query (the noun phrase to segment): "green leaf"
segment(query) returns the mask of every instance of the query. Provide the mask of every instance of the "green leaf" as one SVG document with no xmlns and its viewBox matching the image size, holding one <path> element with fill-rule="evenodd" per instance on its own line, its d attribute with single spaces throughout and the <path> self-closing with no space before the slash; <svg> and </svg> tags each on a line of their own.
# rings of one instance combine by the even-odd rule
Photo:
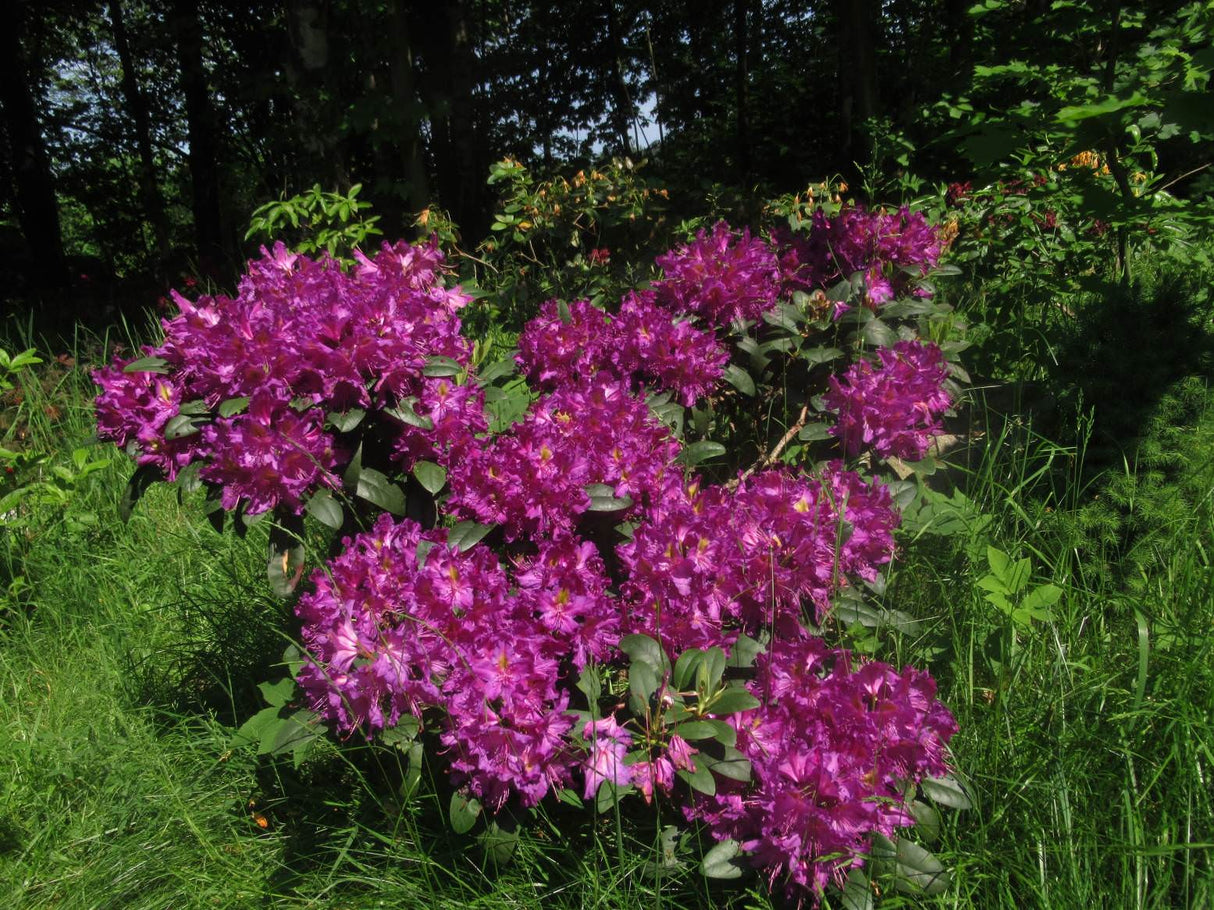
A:
<svg viewBox="0 0 1214 910">
<path fill-rule="evenodd" d="M 488 819 L 485 830 L 478 835 L 477 839 L 483 850 L 487 859 L 499 866 L 506 865 L 512 861 L 518 845 L 520 837 L 517 825 L 507 827 L 496 819 Z"/>
<path fill-rule="evenodd" d="M 249 403 L 249 397 L 235 397 L 237 398 L 228 399 L 220 403 L 218 407 L 218 413 L 221 418 L 230 418 L 244 411 L 247 407 Z"/>
<path fill-rule="evenodd" d="M 698 682 L 702 676 L 703 686 L 696 686 L 704 692 L 714 692 L 719 688 L 720 682 L 726 666 L 726 658 L 721 648 L 713 646 L 705 651 L 703 660 L 699 666 L 697 676 Z"/>
<path fill-rule="evenodd" d="M 404 493 L 383 474 L 375 469 L 363 468 L 360 472 L 357 480 L 356 495 L 397 516 L 403 516 L 406 512 L 406 499 Z"/>
<path fill-rule="evenodd" d="M 173 440 L 187 437 L 196 434 L 207 421 L 196 416 L 184 414 L 179 414 L 166 421 L 163 433 L 166 440 Z"/>
<path fill-rule="evenodd" d="M 679 691 L 687 691 L 692 687 L 695 671 L 704 656 L 702 649 L 689 648 L 680 655 L 674 665 L 671 682 L 672 686 Z"/>
<path fill-rule="evenodd" d="M 280 511 L 275 514 L 276 521 L 270 530 L 268 547 L 267 574 L 272 593 L 283 598 L 290 596 L 298 585 L 303 576 L 305 551 L 302 541 L 303 535 L 302 517 Z"/>
<path fill-rule="evenodd" d="M 300 747 L 318 738 L 320 729 L 319 718 L 316 713 L 303 708 L 285 718 L 271 746 L 270 754 L 280 754 L 289 750 L 295 751 L 298 757 Z"/>
<path fill-rule="evenodd" d="M 615 496 L 613 487 L 605 484 L 589 484 L 584 488 L 590 500 L 588 510 L 592 512 L 614 512 L 626 510 L 632 506 L 633 500 L 627 496 L 619 497 Z"/>
<path fill-rule="evenodd" d="M 451 358 L 439 355 L 434 355 L 428 358 L 422 371 L 424 376 L 435 378 L 452 377 L 457 376 L 464 371 L 464 367 L 457 361 Z"/>
<path fill-rule="evenodd" d="M 801 441 L 816 441 L 828 439 L 831 437 L 830 429 L 832 425 L 819 421 L 814 421 L 806 424 L 798 433 L 798 439 Z"/>
<path fill-rule="evenodd" d="M 1043 611 L 1048 612 L 1048 608 L 1054 606 L 1062 596 L 1062 589 L 1053 584 L 1045 584 L 1037 587 L 1026 595 L 1020 604 L 1022 608 L 1031 611 Z"/>
<path fill-rule="evenodd" d="M 705 854 L 701 863 L 701 873 L 709 878 L 720 879 L 737 879 L 743 876 L 744 869 L 741 846 L 735 841 L 731 839 L 727 839 L 716 844 Z"/>
<path fill-rule="evenodd" d="M 950 885 L 950 876 L 944 866 L 929 851 L 905 837 L 900 837 L 893 841 L 875 832 L 872 836 L 872 856 L 875 864 L 887 866 L 892 865 L 900 888 L 906 890 L 921 891 L 930 896 L 942 894 Z"/>
<path fill-rule="evenodd" d="M 703 440 L 692 444 L 683 449 L 675 459 L 676 463 L 691 467 L 707 460 L 719 457 L 725 454 L 726 448 L 721 443 L 709 440 Z"/>
<path fill-rule="evenodd" d="M 691 771 L 681 769 L 677 773 L 693 790 L 711 796 L 716 794 L 716 782 L 711 772 L 705 764 L 700 760 L 701 756 L 697 756 L 695 760 L 695 768 Z"/>
<path fill-rule="evenodd" d="M 761 703 L 756 697 L 744 688 L 737 686 L 731 686 L 723 689 L 711 698 L 705 710 L 714 715 L 725 715 L 744 711 L 759 707 Z"/>
<path fill-rule="evenodd" d="M 672 727 L 671 731 L 689 742 L 700 740 L 717 738 L 718 729 L 711 720 L 689 720 Z"/>
<path fill-rule="evenodd" d="M 486 525 L 471 521 L 463 521 L 456 524 L 448 533 L 448 544 L 455 547 L 461 552 L 465 552 L 485 537 L 497 525 Z"/>
<path fill-rule="evenodd" d="M 512 355 L 497 361 L 479 372 L 477 377 L 481 385 L 487 385 L 502 377 L 516 373 L 519 366 Z"/>
<path fill-rule="evenodd" d="M 281 722 L 279 715 L 280 708 L 276 706 L 270 706 L 261 710 L 244 722 L 235 732 L 231 741 L 232 748 L 236 748 L 247 745 L 259 745 L 264 741 L 270 744 Z M 262 753 L 259 747 L 259 754 L 269 753 L 270 745 Z"/>
<path fill-rule="evenodd" d="M 767 650 L 760 642 L 746 635 L 739 635 L 732 647 L 726 666 L 735 669 L 747 669 L 753 666 L 757 656 Z"/>
<path fill-rule="evenodd" d="M 843 910 L 874 910 L 874 895 L 871 884 L 870 871 L 865 867 L 853 867 L 849 873 L 841 893 L 841 898 Z"/>
<path fill-rule="evenodd" d="M 383 413 L 408 425 L 417 427 L 426 430 L 433 430 L 434 426 L 431 417 L 417 414 L 414 409 L 417 399 L 414 395 L 398 403 L 397 407 L 384 409 Z"/>
<path fill-rule="evenodd" d="M 657 669 L 664 671 L 670 669 L 670 662 L 664 650 L 658 642 L 649 636 L 641 634 L 628 634 L 621 639 L 619 647 L 633 662 L 642 661 Z"/>
<path fill-rule="evenodd" d="M 364 409 L 358 408 L 353 408 L 344 412 L 334 412 L 327 415 L 327 423 L 339 432 L 345 433 L 353 431 L 362 423 L 366 413 Z"/>
<path fill-rule="evenodd" d="M 259 684 L 258 688 L 268 705 L 278 708 L 284 707 L 295 693 L 296 685 L 294 678 L 287 677 L 273 683 L 265 682 Z"/>
<path fill-rule="evenodd" d="M 344 523 L 344 509 L 328 489 L 319 489 L 307 500 L 306 511 L 323 524 L 335 530 L 340 530 Z"/>
<path fill-rule="evenodd" d="M 136 469 L 129 480 L 119 505 L 119 516 L 124 523 L 128 521 L 132 515 L 134 506 L 152 484 L 156 482 L 166 480 L 163 472 L 158 466 L 151 464 L 145 464 Z"/>
<path fill-rule="evenodd" d="M 944 775 L 940 777 L 924 778 L 920 783 L 920 787 L 925 795 L 938 804 L 961 810 L 971 809 L 973 804 L 965 789 L 959 780 L 952 775 Z"/>
<path fill-rule="evenodd" d="M 422 460 L 415 463 L 412 473 L 422 487 L 435 496 L 445 485 L 447 478 L 447 470 L 434 462 Z"/>
<path fill-rule="evenodd" d="M 752 397 L 756 394 L 756 387 L 753 379 L 750 374 L 735 364 L 729 364 L 725 369 L 723 375 L 726 381 L 744 395 Z"/>
<path fill-rule="evenodd" d="M 633 660 L 628 667 L 629 690 L 635 701 L 635 713 L 644 717 L 648 712 L 648 707 L 654 694 L 658 689 L 662 681 L 660 672 L 657 667 L 644 660 Z"/>
<path fill-rule="evenodd" d="M 576 791 L 569 788 L 564 788 L 556 792 L 556 797 L 558 801 L 564 803 L 577 809 L 583 809 L 585 805 L 583 801 Z"/>
<path fill-rule="evenodd" d="M 449 806 L 449 822 L 452 829 L 456 834 L 465 834 L 473 828 L 482 811 L 482 807 L 478 800 L 463 791 L 457 791 L 452 794 Z"/>
<path fill-rule="evenodd" d="M 752 768 L 748 759 L 736 748 L 726 746 L 722 757 L 718 757 L 702 752 L 696 758 L 697 762 L 702 762 L 709 771 L 720 776 L 743 782 L 750 781 L 752 774 Z"/>
<path fill-rule="evenodd" d="M 619 785 L 611 781 L 604 781 L 599 787 L 595 796 L 595 809 L 598 814 L 602 814 L 611 810 L 621 799 L 634 791 L 631 784 Z"/>
<path fill-rule="evenodd" d="M 147 356 L 136 360 L 124 366 L 123 373 L 147 372 L 163 374 L 170 373 L 172 368 L 164 358 L 153 356 Z"/>
<path fill-rule="evenodd" d="M 588 662 L 580 674 L 575 687 L 585 695 L 589 706 L 592 719 L 598 719 L 598 701 L 602 692 L 602 686 L 598 669 L 593 663 Z"/>
</svg>

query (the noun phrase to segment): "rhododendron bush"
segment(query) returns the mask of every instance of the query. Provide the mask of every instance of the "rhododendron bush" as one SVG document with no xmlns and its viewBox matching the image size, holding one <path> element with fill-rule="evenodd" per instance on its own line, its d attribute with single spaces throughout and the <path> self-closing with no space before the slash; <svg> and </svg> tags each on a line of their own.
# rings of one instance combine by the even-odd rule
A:
<svg viewBox="0 0 1214 910">
<path fill-rule="evenodd" d="M 820 638 L 842 600 L 854 603 L 894 557 L 899 501 L 914 485 L 880 480 L 882 459 L 922 460 L 957 393 L 946 349 L 922 339 L 948 322 L 924 280 L 942 253 L 937 233 L 918 213 L 847 210 L 767 238 L 719 224 L 657 260 L 662 275 L 606 311 L 583 301 L 550 301 L 524 329 L 513 354 L 495 364 L 476 363 L 459 316 L 470 298 L 448 280 L 438 243 L 388 245 L 348 266 L 275 248 L 251 263 L 234 297 L 181 298 L 160 345 L 97 372 L 99 433 L 128 450 L 138 463 L 130 500 L 155 479 L 205 487 L 214 518 L 272 515 L 270 575 L 278 591 L 291 592 L 304 572 L 305 515 L 334 532 L 331 557 L 315 567 L 296 602 L 302 657 L 296 680 L 309 711 L 341 736 L 434 744 L 456 790 L 451 822 L 460 829 L 552 798 L 605 810 L 624 797 L 673 805 L 717 845 L 704 860 L 705 871 L 729 876 L 749 863 L 796 901 L 812 901 L 864 863 L 873 843 L 915 823 L 918 787 L 949 789 L 947 744 L 956 727 L 927 673 L 864 660 Z M 755 413 L 773 413 L 776 402 L 800 416 L 756 431 Z"/>
</svg>

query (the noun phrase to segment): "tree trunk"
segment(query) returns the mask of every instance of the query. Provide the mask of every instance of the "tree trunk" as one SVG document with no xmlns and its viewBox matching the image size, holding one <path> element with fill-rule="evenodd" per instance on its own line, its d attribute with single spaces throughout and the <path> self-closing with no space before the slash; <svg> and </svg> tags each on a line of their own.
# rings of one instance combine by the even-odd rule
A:
<svg viewBox="0 0 1214 910">
<path fill-rule="evenodd" d="M 401 113 L 401 151 L 407 172 L 408 190 L 406 204 L 411 212 L 420 212 L 429 202 L 429 184 L 425 161 L 420 117 L 415 113 L 420 108 L 415 84 L 413 55 L 410 43 L 405 0 L 396 0 L 393 11 L 394 41 L 394 52 L 391 59 L 391 88 L 394 101 Z"/>
<path fill-rule="evenodd" d="M 877 112 L 877 91 L 875 46 L 879 9 L 873 0 L 833 0 L 832 4 L 836 19 L 837 27 L 840 133 L 841 166 L 846 167 L 853 163 L 864 164 L 868 153 L 859 147 L 857 140 L 861 124 Z"/>
<path fill-rule="evenodd" d="M 614 0 L 607 0 L 606 5 L 607 27 L 606 33 L 607 43 L 608 80 L 612 102 L 610 113 L 610 121 L 616 140 L 618 153 L 626 156 L 630 150 L 629 128 L 633 118 L 633 110 L 627 87 L 623 56 L 624 50 L 616 6 Z"/>
<path fill-rule="evenodd" d="M 736 164 L 739 178 L 744 184 L 748 180 L 751 168 L 748 101 L 749 63 L 748 56 L 749 52 L 747 23 L 748 15 L 748 0 L 734 0 L 735 76 L 735 122 Z"/>
<path fill-rule="evenodd" d="M 153 229 L 157 267 L 159 273 L 169 257 L 169 242 L 168 225 L 162 197 L 159 189 L 151 142 L 149 109 L 146 98 L 139 87 L 122 11 L 121 0 L 110 0 L 109 7 L 111 24 L 122 73 L 121 86 L 128 110 L 133 122 L 140 165 L 139 178 L 141 200 L 146 217 Z"/>
<path fill-rule="evenodd" d="M 221 214 L 218 157 L 218 131 L 208 89 L 202 54 L 201 26 L 194 3 L 189 0 L 174 0 L 171 15 L 172 30 L 175 38 L 181 88 L 184 96 L 189 148 L 188 158 L 192 187 L 192 207 L 200 272 L 211 277 L 221 277 L 227 264 Z"/>
<path fill-rule="evenodd" d="M 0 102 L 3 108 L 4 125 L 11 153 L 17 213 L 20 228 L 31 253 L 36 272 L 32 277 L 35 284 L 51 289 L 65 286 L 67 277 L 54 184 L 29 78 L 29 73 L 22 46 L 23 18 L 28 4 L 18 3 L 0 32 Z"/>
</svg>

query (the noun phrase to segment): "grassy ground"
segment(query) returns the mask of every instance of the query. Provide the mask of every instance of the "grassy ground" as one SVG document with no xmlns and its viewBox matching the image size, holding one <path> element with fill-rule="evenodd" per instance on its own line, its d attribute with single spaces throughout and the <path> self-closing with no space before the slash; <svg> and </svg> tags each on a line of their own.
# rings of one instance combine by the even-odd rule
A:
<svg viewBox="0 0 1214 910">
<path fill-rule="evenodd" d="M 582 907 L 771 906 L 759 882 L 709 888 L 690 865 L 656 882 L 646 864 L 658 854 L 654 843 L 617 843 L 613 825 L 554 811 L 533 820 L 512 865 L 498 870 L 477 844 L 446 832 L 441 786 L 425 783 L 409 801 L 400 797 L 401 767 L 391 751 L 324 745 L 300 769 L 232 746 L 234 727 L 261 707 L 255 684 L 272 677 L 290 620 L 263 587 L 265 530 L 255 525 L 244 540 L 212 532 L 197 503 L 154 488 L 124 526 L 114 516 L 131 464 L 120 453 L 91 445 L 90 385 L 83 365 L 62 362 L 23 376 L 19 396 L 8 394 L 0 445 L 50 457 L 20 475 L 44 484 L 0 518 L 0 905 L 13 908 L 358 907 Z M 944 815 L 930 847 L 955 870 L 947 892 L 932 900 L 887 893 L 879 904 L 982 908 L 1201 907 L 1214 904 L 1214 553 L 1213 475 L 1206 465 L 1214 422 L 1208 389 L 1190 378 L 1154 403 L 1153 446 L 1097 477 L 1084 470 L 1083 425 L 1065 447 L 1035 434 L 1032 421 L 979 409 L 982 430 L 954 460 L 968 502 L 913 525 L 885 599 L 923 621 L 915 632 L 872 640 L 877 657 L 929 667 L 960 724 L 953 752 L 976 806 Z M 989 546 L 1032 562 L 1030 589 L 1050 582 L 1063 590 L 1051 618 L 1016 622 L 984 598 Z M 1133 524 L 1167 495 L 1167 511 Z"/>
</svg>

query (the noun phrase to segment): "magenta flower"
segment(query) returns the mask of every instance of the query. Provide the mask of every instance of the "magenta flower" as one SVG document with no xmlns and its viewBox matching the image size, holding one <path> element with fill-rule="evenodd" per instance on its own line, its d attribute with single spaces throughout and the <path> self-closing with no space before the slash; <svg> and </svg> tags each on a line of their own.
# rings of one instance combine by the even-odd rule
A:
<svg viewBox="0 0 1214 910">
<path fill-rule="evenodd" d="M 867 360 L 859 361 L 850 368 L 842 380 L 832 377 L 824 400 L 828 408 L 838 413 L 838 422 L 830 431 L 841 440 L 845 452 L 851 457 L 870 446 L 879 456 L 918 460 L 925 454 L 934 436 L 942 432 L 941 417 L 951 404 L 951 397 L 943 386 L 949 374 L 942 353 L 936 345 L 904 340 L 891 347 L 877 351 L 880 365 L 875 367 Z"/>
</svg>

